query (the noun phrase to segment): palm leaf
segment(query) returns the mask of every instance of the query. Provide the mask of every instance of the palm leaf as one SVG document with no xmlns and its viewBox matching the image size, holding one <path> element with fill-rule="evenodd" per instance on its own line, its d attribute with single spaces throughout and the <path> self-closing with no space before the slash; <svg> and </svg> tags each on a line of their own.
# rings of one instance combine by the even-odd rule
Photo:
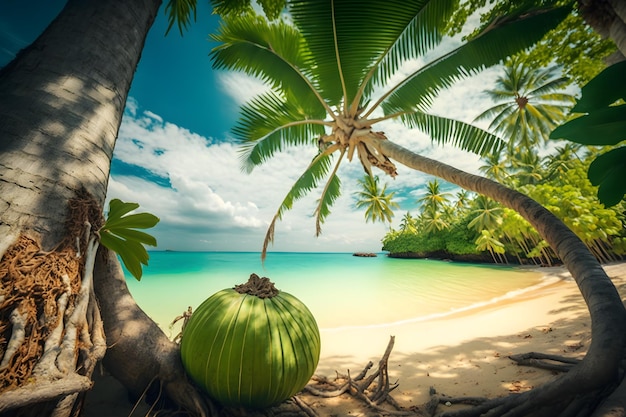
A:
<svg viewBox="0 0 626 417">
<path fill-rule="evenodd" d="M 245 170 L 249 172 L 256 166 L 264 162 L 273 156 L 275 152 L 281 151 L 287 145 L 302 145 L 311 144 L 324 133 L 324 122 L 320 120 L 309 120 L 308 116 L 303 113 L 303 109 L 297 106 L 297 102 L 283 100 L 271 91 L 255 98 L 241 108 L 239 120 L 232 130 L 234 137 L 242 142 L 242 160 Z"/>
<path fill-rule="evenodd" d="M 416 48 L 403 49 L 412 41 L 411 36 L 418 33 L 416 17 L 428 1 L 414 1 L 392 0 L 383 2 L 371 0 L 292 0 L 290 4 L 290 12 L 296 25 L 303 35 L 311 52 L 311 60 L 315 65 L 314 69 L 316 82 L 321 92 L 331 105 L 339 105 L 345 97 L 344 105 L 351 102 L 358 96 L 358 91 L 370 69 L 387 51 L 392 51 L 393 56 L 388 62 L 388 67 L 392 68 L 401 55 L 411 56 L 421 50 L 428 48 L 433 39 L 423 38 L 418 40 Z M 429 19 L 429 30 L 438 25 L 433 18 L 434 8 L 421 19 Z M 396 42 L 400 42 L 397 47 L 392 48 Z"/>
<path fill-rule="evenodd" d="M 318 154 L 312 161 L 304 172 L 292 186 L 290 190 L 283 200 L 271 221 L 269 226 L 263 243 L 262 254 L 262 260 L 265 260 L 268 245 L 273 242 L 276 221 L 281 219 L 285 212 L 293 207 L 293 203 L 307 194 L 317 186 L 321 178 L 325 177 L 328 173 L 332 161 L 330 156 L 325 154 Z"/>
<path fill-rule="evenodd" d="M 323 100 L 317 96 L 315 89 L 309 82 L 307 76 L 300 71 L 306 64 L 307 48 L 299 32 L 291 26 L 283 22 L 279 22 L 271 24 L 261 17 L 247 14 L 245 15 L 225 18 L 223 23 L 210 38 L 221 43 L 211 51 L 210 56 L 213 63 L 213 68 L 242 71 L 249 75 L 259 78 L 273 88 L 279 90 L 288 99 L 298 102 L 300 106 L 310 111 L 320 112 L 320 106 L 325 112 Z"/>
<path fill-rule="evenodd" d="M 192 17 L 195 22 L 196 18 L 196 10 L 197 0 L 169 0 L 165 7 L 165 11 L 168 16 L 168 26 L 166 30 L 166 36 L 176 22 L 181 36 L 190 24 Z"/>
<path fill-rule="evenodd" d="M 498 63 L 503 59 L 534 44 L 549 30 L 557 25 L 571 10 L 567 7 L 559 7 L 526 14 L 519 14 L 503 22 L 492 25 L 481 35 L 420 69 L 409 76 L 405 81 L 400 84 L 387 96 L 383 97 L 382 106 L 386 114 L 392 114 L 410 108 L 419 109 L 429 105 L 435 96 L 441 89 L 450 87 L 454 82 L 475 74 L 487 67 Z"/>
<path fill-rule="evenodd" d="M 319 200 L 318 201 L 318 205 L 315 211 L 316 219 L 316 236 L 321 235 L 321 225 L 330 213 L 330 208 L 339 196 L 340 192 L 341 183 L 336 173 L 346 152 L 342 151 L 329 180 L 328 180 Z"/>
<path fill-rule="evenodd" d="M 439 116 L 418 112 L 401 115 L 401 119 L 409 128 L 417 128 L 421 130 L 431 137 L 431 139 L 439 144 L 450 144 L 466 151 L 474 153 L 483 156 L 490 154 L 499 152 L 504 146 L 504 142 L 498 137 L 482 129 L 460 121 Z"/>
</svg>

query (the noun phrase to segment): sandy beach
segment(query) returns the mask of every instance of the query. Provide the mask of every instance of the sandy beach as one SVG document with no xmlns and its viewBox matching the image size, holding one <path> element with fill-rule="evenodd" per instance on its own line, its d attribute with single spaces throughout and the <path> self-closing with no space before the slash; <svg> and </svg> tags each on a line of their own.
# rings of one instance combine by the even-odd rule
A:
<svg viewBox="0 0 626 417">
<path fill-rule="evenodd" d="M 434 387 L 439 393 L 451 396 L 495 397 L 531 389 L 555 377 L 551 372 L 517 365 L 507 357 L 512 354 L 534 351 L 577 357 L 583 357 L 590 341 L 590 322 L 584 301 L 567 270 L 561 267 L 536 268 L 548 278 L 554 278 L 550 284 L 516 298 L 504 300 L 475 309 L 425 321 L 400 323 L 392 326 L 364 327 L 322 330 L 322 352 L 316 375 L 333 379 L 337 373 L 357 375 L 370 360 L 377 366 L 391 336 L 395 336 L 395 344 L 388 363 L 390 379 L 400 385 L 391 395 L 403 407 L 420 407 L 429 400 L 429 387 Z M 123 388 L 109 377 L 99 379 L 87 400 L 87 416 L 145 416 L 145 407 L 140 407 L 131 414 L 132 405 L 128 404 Z M 325 399 L 305 393 L 300 398 L 321 416 L 375 416 L 380 414 L 346 394 L 335 398 Z M 626 262 L 605 265 L 605 269 L 624 299 L 626 295 Z"/>
</svg>

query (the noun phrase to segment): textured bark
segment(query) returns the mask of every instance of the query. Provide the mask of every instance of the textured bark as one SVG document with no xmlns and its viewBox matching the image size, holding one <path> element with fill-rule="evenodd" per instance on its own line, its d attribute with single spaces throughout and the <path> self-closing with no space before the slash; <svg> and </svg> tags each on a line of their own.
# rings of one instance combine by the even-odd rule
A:
<svg viewBox="0 0 626 417">
<path fill-rule="evenodd" d="M 89 267 L 83 231 L 68 230 L 66 220 L 71 217 L 68 203 L 78 195 L 89 196 L 100 218 L 105 198 L 112 154 L 131 82 L 149 29 L 161 4 L 161 0 L 69 0 L 62 12 L 32 45 L 19 53 L 15 60 L 0 70 L 0 256 L 11 265 L 17 264 L 25 252 L 53 271 L 60 260 L 77 259 L 80 265 L 64 275 L 59 274 L 52 283 L 38 267 L 24 275 L 19 286 L 12 285 L 20 269 L 12 275 L 0 270 L 0 351 L 3 357 L 0 372 L 9 373 L 13 379 L 0 392 L 0 410 L 11 410 L 12 415 L 64 416 L 80 414 L 82 392 L 87 388 L 96 361 L 102 357 L 105 345 L 99 311 L 91 285 L 93 266 Z M 129 351 L 123 361 L 139 364 L 144 359 Z M 31 365 L 16 372 L 11 368 L 26 362 Z M 26 250 L 15 250 L 19 241 Z M 24 288 L 31 289 L 30 294 L 23 295 Z M 98 282 L 105 282 L 108 277 L 99 277 Z M 5 342 L 17 348 L 6 349 Z M 68 242 L 81 241 L 80 247 Z M 117 297 L 114 292 L 102 297 Z M 145 368 L 145 375 L 150 375 L 151 369 Z M 47 285 L 43 292 L 41 281 Z"/>
<path fill-rule="evenodd" d="M 555 406 L 560 413 L 578 394 L 585 394 L 618 383 L 618 372 L 626 347 L 626 310 L 615 287 L 599 263 L 580 239 L 555 216 L 535 201 L 524 195 L 485 178 L 467 173 L 442 163 L 418 155 L 387 140 L 378 140 L 377 144 L 387 156 L 409 167 L 440 178 L 491 198 L 520 213 L 538 232 L 546 240 L 568 269 L 575 280 L 588 307 L 592 324 L 592 341 L 584 359 L 569 372 L 540 388 L 512 397 L 502 406 L 502 400 L 483 404 L 484 410 L 499 409 L 492 415 L 500 415 L 514 408 L 510 415 L 534 415 L 543 406 Z M 548 415 L 557 416 L 558 412 L 551 408 Z M 475 412 L 457 415 L 480 415 Z"/>
<path fill-rule="evenodd" d="M 626 2 L 623 0 L 578 0 L 578 8 L 584 20 L 599 34 L 604 37 L 612 39 L 621 53 L 621 60 L 625 59 L 626 55 Z"/>
<path fill-rule="evenodd" d="M 130 390 L 131 395 L 136 398 L 140 398 L 144 392 L 148 392 L 148 402 L 152 403 L 158 400 L 170 401 L 197 416 L 215 415 L 212 405 L 204 400 L 188 379 L 183 369 L 180 356 L 179 345 L 169 340 L 156 323 L 147 316 L 136 304 L 128 290 L 121 267 L 114 254 L 103 248 L 99 257 L 95 272 L 96 278 L 96 294 L 99 299 L 109 347 L 104 359 L 105 367 Z"/>
</svg>

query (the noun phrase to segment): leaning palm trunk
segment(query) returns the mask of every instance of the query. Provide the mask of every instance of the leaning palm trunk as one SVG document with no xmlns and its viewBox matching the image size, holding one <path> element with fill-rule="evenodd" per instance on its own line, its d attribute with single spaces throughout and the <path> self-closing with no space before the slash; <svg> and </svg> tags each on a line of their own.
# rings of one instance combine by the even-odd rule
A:
<svg viewBox="0 0 626 417">
<path fill-rule="evenodd" d="M 106 308 L 102 319 L 95 293 L 101 305 L 110 306 L 109 300 L 125 296 L 121 287 L 106 293 L 97 289 L 118 276 L 100 267 L 94 281 L 93 271 L 97 262 L 98 236 L 113 150 L 129 89 L 146 36 L 160 6 L 161 0 L 70 0 L 59 16 L 36 41 L 0 72 L 0 258 L 0 413 L 10 410 L 13 415 L 54 416 L 79 415 L 83 393 L 91 387 L 91 374 L 106 350 L 104 328 L 121 317 Z M 107 356 L 110 362 L 145 364 L 140 372 L 156 381 L 178 379 L 180 386 L 193 390 L 182 374 L 157 366 L 140 356 L 150 354 L 130 347 L 125 337 L 117 337 L 116 348 L 125 350 L 123 356 L 113 352 Z M 173 356 L 177 349 L 148 317 L 139 317 L 133 328 L 161 342 L 160 352 L 167 351 Z M 128 383 L 133 392 L 145 388 L 145 382 Z M 125 367 L 117 366 L 118 378 L 123 379 Z M 165 359 L 165 355 L 157 356 L 156 364 Z M 129 323 L 116 323 L 122 328 Z M 135 304 L 128 300 L 128 308 Z"/>
<path fill-rule="evenodd" d="M 493 408 L 497 415 L 502 415 L 515 407 L 515 415 L 538 415 L 537 408 L 547 409 L 547 415 L 556 416 L 564 410 L 576 409 L 576 397 L 601 390 L 612 384 L 618 384 L 618 372 L 620 363 L 623 359 L 626 346 L 626 332 L 617 329 L 626 329 L 626 311 L 617 291 L 601 266 L 582 241 L 554 215 L 532 199 L 491 180 L 467 173 L 437 161 L 418 155 L 387 140 L 376 140 L 377 144 L 385 155 L 409 167 L 438 177 L 467 189 L 489 197 L 518 212 L 530 223 L 549 244 L 568 269 L 575 280 L 589 309 L 592 326 L 592 341 L 584 360 L 571 371 L 550 383 L 531 391 L 511 397 L 506 401 L 499 399 L 458 415 L 479 415 L 484 411 Z"/>
</svg>

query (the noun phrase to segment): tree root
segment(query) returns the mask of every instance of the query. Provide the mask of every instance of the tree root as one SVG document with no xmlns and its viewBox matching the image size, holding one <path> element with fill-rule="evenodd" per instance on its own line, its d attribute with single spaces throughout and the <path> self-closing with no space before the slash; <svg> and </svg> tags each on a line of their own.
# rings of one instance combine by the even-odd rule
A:
<svg viewBox="0 0 626 417">
<path fill-rule="evenodd" d="M 526 366 L 530 366 L 556 372 L 567 372 L 580 362 L 580 360 L 575 358 L 570 358 L 562 356 L 533 352 L 530 352 L 521 354 L 511 355 L 508 357 L 519 365 Z"/>
<path fill-rule="evenodd" d="M 624 369 L 620 369 L 618 379 L 594 389 L 575 390 L 576 378 L 559 378 L 542 386 L 526 392 L 493 399 L 478 397 L 450 397 L 438 394 L 431 386 L 431 398 L 425 408 L 428 416 L 435 416 L 440 405 L 466 404 L 473 407 L 441 413 L 440 417 L 493 417 L 497 416 L 516 417 L 530 416 L 535 417 L 585 417 L 589 416 L 604 417 L 616 417 L 625 415 L 626 406 L 626 382 Z M 575 370 L 578 378 L 585 374 L 576 367 L 582 364 L 582 360 L 555 355 L 532 352 L 509 356 L 513 361 L 523 366 L 530 366 L 554 372 L 567 373 Z M 621 391 L 615 389 L 619 384 Z M 607 404 L 601 404 L 608 398 Z"/>
<path fill-rule="evenodd" d="M 92 222 L 99 225 L 102 215 L 92 199 L 79 193 L 78 197 L 70 202 L 70 214 L 67 225 L 69 232 L 67 238 L 51 251 L 43 251 L 34 239 L 23 235 L 5 252 L 0 263 L 0 291 L 2 295 L 0 307 L 0 410 L 16 410 L 17 415 L 47 415 L 58 417 L 78 416 L 84 394 L 92 385 L 91 378 L 95 365 L 104 355 L 106 348 L 103 327 L 93 289 L 93 271 L 98 241 L 91 228 Z"/>
</svg>

